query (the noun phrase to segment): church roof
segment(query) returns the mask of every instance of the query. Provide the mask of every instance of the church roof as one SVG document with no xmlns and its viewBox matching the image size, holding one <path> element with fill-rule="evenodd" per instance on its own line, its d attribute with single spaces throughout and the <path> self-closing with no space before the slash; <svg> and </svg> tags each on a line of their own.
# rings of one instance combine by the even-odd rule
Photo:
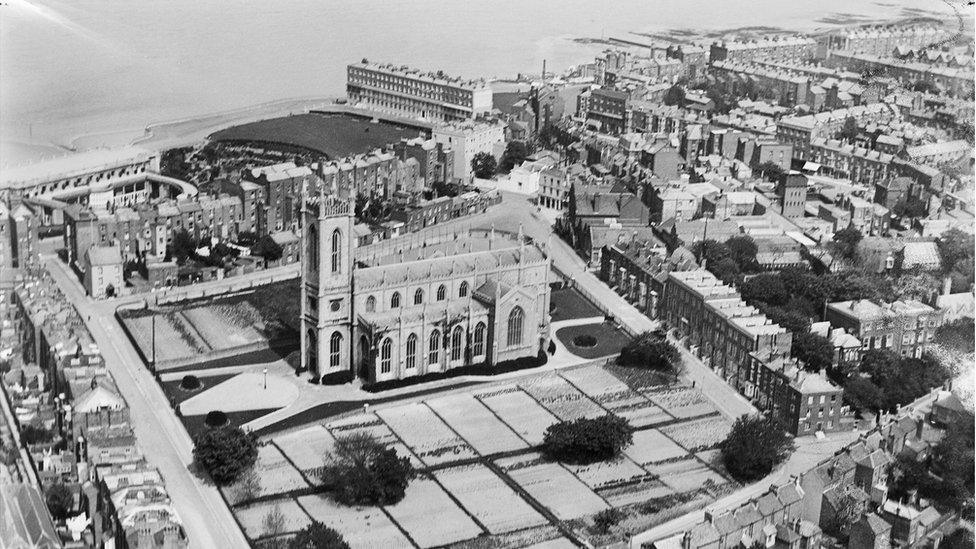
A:
<svg viewBox="0 0 976 549">
<path fill-rule="evenodd" d="M 491 272 L 499 268 L 515 266 L 521 263 L 536 263 L 545 259 L 542 251 L 534 245 L 527 245 L 522 247 L 471 253 L 425 259 L 402 263 L 356 269 L 355 274 L 356 289 L 367 290 L 414 283 L 450 277 L 468 275 L 480 272 Z"/>
</svg>

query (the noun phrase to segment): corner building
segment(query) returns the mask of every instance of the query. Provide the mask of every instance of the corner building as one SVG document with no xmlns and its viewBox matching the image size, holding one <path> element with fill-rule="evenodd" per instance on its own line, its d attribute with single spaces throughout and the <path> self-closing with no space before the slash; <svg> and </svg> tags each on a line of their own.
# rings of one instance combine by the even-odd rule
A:
<svg viewBox="0 0 976 549">
<path fill-rule="evenodd" d="M 353 211 L 348 201 L 323 194 L 304 201 L 303 214 L 302 325 L 302 366 L 316 375 L 337 379 L 359 375 L 367 384 L 395 380 L 471 366 L 493 366 L 506 361 L 535 356 L 549 344 L 550 260 L 547 251 L 519 237 L 483 230 L 418 233 L 355 248 Z"/>
</svg>

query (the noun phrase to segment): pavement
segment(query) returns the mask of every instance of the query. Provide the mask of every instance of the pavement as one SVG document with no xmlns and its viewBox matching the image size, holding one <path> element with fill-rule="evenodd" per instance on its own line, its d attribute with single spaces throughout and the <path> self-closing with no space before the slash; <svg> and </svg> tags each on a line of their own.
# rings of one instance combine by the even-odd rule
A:
<svg viewBox="0 0 976 549">
<path fill-rule="evenodd" d="M 138 354 L 114 318 L 115 301 L 93 301 L 86 296 L 76 276 L 57 257 L 45 256 L 44 261 L 63 293 L 75 306 L 98 345 L 107 366 L 130 409 L 130 421 L 140 448 L 147 461 L 161 472 L 169 495 L 182 520 L 192 548 L 202 549 L 248 547 L 248 543 L 216 487 L 193 474 L 189 468 L 192 461 L 192 441 L 183 426 L 171 410 L 166 397 L 154 378 L 144 366 Z"/>
</svg>

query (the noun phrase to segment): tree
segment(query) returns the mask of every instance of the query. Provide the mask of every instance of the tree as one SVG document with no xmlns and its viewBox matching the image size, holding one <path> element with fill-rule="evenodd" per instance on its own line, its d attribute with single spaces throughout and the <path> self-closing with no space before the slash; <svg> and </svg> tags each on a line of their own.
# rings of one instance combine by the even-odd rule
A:
<svg viewBox="0 0 976 549">
<path fill-rule="evenodd" d="M 732 283 L 740 273 L 739 267 L 731 257 L 726 257 L 719 260 L 707 263 L 708 270 L 717 278 L 727 283 Z"/>
<path fill-rule="evenodd" d="M 618 364 L 625 366 L 638 367 L 667 372 L 677 372 L 681 370 L 682 362 L 680 353 L 676 346 L 669 341 L 662 332 L 646 332 L 626 345 L 621 351 L 617 360 Z"/>
<path fill-rule="evenodd" d="M 789 298 L 789 294 L 781 276 L 774 274 L 767 274 L 765 273 L 750 277 L 743 281 L 738 287 L 741 297 L 748 303 L 752 303 L 763 302 L 775 306 L 784 305 Z"/>
<path fill-rule="evenodd" d="M 680 108 L 683 108 L 685 104 L 686 94 L 683 88 L 679 85 L 675 84 L 666 91 L 664 97 L 664 104 L 670 106 L 676 105 Z"/>
<path fill-rule="evenodd" d="M 879 388 L 881 394 L 879 406 L 875 409 L 882 411 L 888 411 L 909 403 L 926 393 L 934 387 L 941 385 L 951 376 L 951 372 L 936 356 L 926 353 L 921 358 L 903 357 L 889 350 L 874 349 L 865 352 L 858 368 L 860 373 L 868 376 L 873 384 Z"/>
<path fill-rule="evenodd" d="M 243 246 L 251 246 L 255 244 L 258 240 L 258 236 L 256 233 L 248 231 L 242 231 L 237 234 L 237 244 Z M 358 196 L 357 201 L 358 203 Z"/>
<path fill-rule="evenodd" d="M 251 250 L 253 254 L 261 257 L 266 261 L 274 261 L 279 259 L 283 256 L 283 251 L 280 245 L 269 235 L 263 235 L 252 248 Z"/>
<path fill-rule="evenodd" d="M 866 506 L 864 501 L 849 491 L 841 495 L 837 501 L 833 513 L 823 518 L 821 522 L 824 532 L 836 538 L 843 543 L 846 543 L 849 537 L 851 528 L 861 517 L 864 511 Z"/>
<path fill-rule="evenodd" d="M 849 115 L 845 120 L 839 135 L 840 139 L 844 140 L 853 141 L 858 136 L 859 130 L 856 120 Z"/>
<path fill-rule="evenodd" d="M 933 497 L 939 506 L 959 512 L 965 511 L 972 515 L 974 491 L 974 471 L 973 464 L 976 459 L 974 452 L 974 415 L 969 412 L 964 414 L 956 421 L 947 426 L 945 436 L 934 449 L 932 455 L 932 468 L 941 480 L 937 496 Z"/>
<path fill-rule="evenodd" d="M 836 232 L 833 237 L 836 248 L 843 257 L 849 260 L 854 259 L 857 246 L 863 237 L 860 231 L 859 231 L 851 225 L 846 228 Z"/>
<path fill-rule="evenodd" d="M 416 474 L 408 458 L 398 456 L 393 448 L 388 448 L 369 434 L 361 433 L 338 439 L 333 450 L 325 457 L 325 464 L 321 477 L 326 484 L 333 487 L 336 499 L 345 505 L 386 505 L 398 503 L 404 497 L 406 488 L 409 482 Z"/>
<path fill-rule="evenodd" d="M 807 331 L 805 332 L 794 332 L 793 336 L 791 352 L 793 356 L 801 361 L 806 365 L 806 369 L 812 371 L 826 370 L 831 367 L 833 361 L 834 349 L 830 341 L 824 337 Z"/>
<path fill-rule="evenodd" d="M 805 333 L 809 332 L 811 323 L 809 316 L 800 310 L 786 306 L 782 307 L 771 306 L 759 307 L 764 314 L 777 324 L 796 334 Z M 794 345 L 796 340 L 794 336 Z"/>
<path fill-rule="evenodd" d="M 920 273 L 911 273 L 900 276 L 892 283 L 892 295 L 895 299 L 904 300 L 917 300 L 926 301 L 931 297 L 933 293 L 939 291 L 940 283 L 937 279 L 930 274 L 922 272 Z"/>
<path fill-rule="evenodd" d="M 543 454 L 550 459 L 571 463 L 590 463 L 607 460 L 616 457 L 622 449 L 631 444 L 633 439 L 632 428 L 626 420 L 618 416 L 608 414 L 597 418 L 582 418 L 569 422 L 564 421 L 551 425 L 545 432 L 542 447 Z"/>
<path fill-rule="evenodd" d="M 240 475 L 253 466 L 257 457 L 257 443 L 254 437 L 237 426 L 228 426 L 220 428 L 207 429 L 198 434 L 194 439 L 194 447 L 193 451 L 194 461 L 202 467 L 216 484 L 221 485 L 229 484 L 236 480 Z"/>
<path fill-rule="evenodd" d="M 752 167 L 754 171 L 759 171 L 766 180 L 774 182 L 779 182 L 786 173 L 786 172 L 780 165 L 770 161 L 767 161 Z"/>
<path fill-rule="evenodd" d="M 497 169 L 498 165 L 494 156 L 487 152 L 479 152 L 471 159 L 471 167 L 475 177 L 482 179 L 490 179 Z"/>
<path fill-rule="evenodd" d="M 965 354 L 970 354 L 976 351 L 976 328 L 971 318 L 965 317 L 951 322 L 942 324 L 937 330 L 935 334 L 934 341 L 943 346 L 954 351 Z"/>
<path fill-rule="evenodd" d="M 725 241 L 726 246 L 730 253 L 731 258 L 737 266 L 739 271 L 744 272 L 755 272 L 759 270 L 759 266 L 756 260 L 756 256 L 758 252 L 758 248 L 754 240 L 748 235 L 732 236 Z"/>
<path fill-rule="evenodd" d="M 974 246 L 974 236 L 963 232 L 961 230 L 953 228 L 944 232 L 937 241 L 937 245 L 941 254 L 943 272 L 948 273 L 952 271 L 959 263 L 964 262 L 971 264 L 973 263 Z"/>
<path fill-rule="evenodd" d="M 65 519 L 74 511 L 74 494 L 64 483 L 58 482 L 47 488 L 45 500 L 53 518 L 60 521 Z"/>
<path fill-rule="evenodd" d="M 737 418 L 729 434 L 720 447 L 725 467 L 733 477 L 741 481 L 751 481 L 759 479 L 770 473 L 775 466 L 787 458 L 794 449 L 793 440 L 776 420 L 763 416 L 744 416 Z"/>
<path fill-rule="evenodd" d="M 265 516 L 262 522 L 262 527 L 263 535 L 268 536 L 276 536 L 283 533 L 286 524 L 285 517 L 280 508 L 276 503 L 268 512 Z"/>
<path fill-rule="evenodd" d="M 972 549 L 974 546 L 974 535 L 972 531 L 964 527 L 958 527 L 948 535 L 944 537 L 939 545 L 940 549 Z"/>
<path fill-rule="evenodd" d="M 54 433 L 42 426 L 36 426 L 32 424 L 24 424 L 20 432 L 21 439 L 28 445 L 32 445 L 41 443 L 50 442 L 53 438 Z"/>
<path fill-rule="evenodd" d="M 260 479 L 253 467 L 240 475 L 239 479 L 235 484 L 233 493 L 234 503 L 240 503 L 248 501 L 255 498 L 261 491 Z"/>
<path fill-rule="evenodd" d="M 881 409 L 883 405 L 883 396 L 880 388 L 869 379 L 859 375 L 855 375 L 844 382 L 844 399 L 848 401 L 854 408 L 864 411 L 877 411 Z"/>
<path fill-rule="evenodd" d="M 521 164 L 525 160 L 529 153 L 526 143 L 518 140 L 509 141 L 499 163 L 498 169 L 500 172 L 507 173 L 516 166 Z"/>
<path fill-rule="evenodd" d="M 195 257 L 198 243 L 185 229 L 174 232 L 170 246 L 169 255 L 179 263 L 184 263 L 188 258 Z"/>
<path fill-rule="evenodd" d="M 298 532 L 296 536 L 289 541 L 288 545 L 288 549 L 350 549 L 349 545 L 337 531 L 317 521 L 313 522 Z"/>
</svg>

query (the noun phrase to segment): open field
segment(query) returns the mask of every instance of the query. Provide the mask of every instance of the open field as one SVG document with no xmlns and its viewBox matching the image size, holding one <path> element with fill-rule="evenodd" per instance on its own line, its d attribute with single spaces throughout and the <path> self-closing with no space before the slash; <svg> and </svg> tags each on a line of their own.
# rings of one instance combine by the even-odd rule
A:
<svg viewBox="0 0 976 549">
<path fill-rule="evenodd" d="M 727 479 L 715 446 L 724 437 L 730 425 L 698 391 L 690 387 L 663 384 L 662 378 L 637 373 L 621 375 L 616 367 L 594 365 L 536 374 L 452 394 L 433 394 L 414 402 L 384 404 L 264 439 L 257 466 L 261 487 L 258 502 L 272 498 L 297 500 L 307 514 L 341 531 L 356 547 L 451 546 L 474 549 L 515 546 L 561 538 L 558 528 L 567 528 L 591 542 L 593 514 L 613 506 L 624 513 L 623 528 L 643 529 L 661 522 L 681 508 L 701 508 L 713 495 L 724 493 L 736 486 Z M 347 508 L 333 502 L 317 477 L 327 455 L 339 439 L 355 433 L 369 433 L 408 458 L 419 471 L 402 502 L 382 508 Z M 634 421 L 634 442 L 615 460 L 582 465 L 553 463 L 543 457 L 538 448 L 548 427 L 558 421 L 609 414 L 618 414 Z M 259 514 L 246 500 L 233 508 L 246 525 Z M 260 524 L 245 527 L 251 538 Z"/>
<path fill-rule="evenodd" d="M 385 122 L 373 123 L 363 118 L 340 114 L 321 114 L 309 113 L 265 120 L 231 127 L 217 132 L 210 136 L 211 141 L 236 141 L 277 143 L 304 148 L 324 154 L 333 159 L 359 154 L 397 142 L 402 138 L 412 138 L 422 134 L 420 130 Z"/>
</svg>

